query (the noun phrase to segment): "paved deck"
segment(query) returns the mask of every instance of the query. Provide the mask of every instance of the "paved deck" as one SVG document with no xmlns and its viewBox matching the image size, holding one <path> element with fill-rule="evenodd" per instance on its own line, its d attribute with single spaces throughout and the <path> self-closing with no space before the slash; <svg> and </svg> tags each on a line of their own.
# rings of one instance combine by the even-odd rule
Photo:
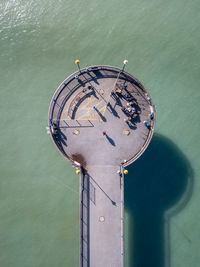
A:
<svg viewBox="0 0 200 267">
<path fill-rule="evenodd" d="M 51 102 L 49 112 L 49 125 L 53 123 L 56 133 L 53 133 L 53 127 L 50 128 L 53 139 L 59 150 L 70 160 L 78 160 L 83 166 L 97 164 L 103 165 L 108 164 L 120 164 L 121 161 L 126 160 L 130 163 L 137 159 L 146 148 L 152 136 L 154 128 L 154 120 L 149 119 L 150 114 L 153 113 L 155 119 L 155 114 L 151 99 L 142 84 L 135 78 L 125 72 L 121 73 L 117 82 L 116 79 L 119 73 L 119 69 L 115 68 L 100 66 L 102 67 L 92 67 L 83 70 L 76 80 L 77 72 L 64 81 L 57 90 Z M 127 100 L 124 95 L 130 96 L 133 100 L 137 115 L 131 122 L 123 121 L 129 117 L 121 108 L 127 107 Z M 123 94 L 115 93 L 111 96 L 111 91 L 116 89 L 121 89 Z M 151 125 L 148 129 L 144 124 L 147 119 Z M 131 132 L 128 136 L 123 133 L 127 130 Z M 102 131 L 106 131 L 107 135 L 103 136 Z M 124 84 L 127 88 L 123 89 Z M 93 110 L 96 106 L 97 111 Z"/>
<path fill-rule="evenodd" d="M 49 113 L 49 124 L 51 136 L 59 151 L 69 160 L 73 163 L 79 163 L 83 168 L 83 172 L 81 176 L 80 198 L 81 212 L 81 257 L 80 262 L 81 266 L 103 267 L 101 266 L 111 267 L 124 266 L 123 227 L 124 197 L 123 178 L 116 172 L 120 170 L 122 162 L 124 167 L 137 159 L 144 151 L 150 142 L 154 130 L 155 118 L 155 111 L 150 96 L 144 87 L 137 79 L 126 72 L 123 72 L 119 69 L 107 66 L 96 66 L 84 69 L 79 72 L 73 74 L 64 81 L 56 91 L 50 104 Z M 131 115 L 127 108 L 131 108 L 134 112 Z M 143 121 L 149 121 L 148 128 Z"/>
<path fill-rule="evenodd" d="M 81 232 L 81 253 L 80 262 L 83 267 L 91 266 L 96 267 L 102 266 L 111 267 L 117 267 L 124 266 L 124 198 L 123 200 L 124 192 L 124 188 L 123 183 L 124 177 L 119 177 L 116 170 L 119 170 L 119 166 L 99 166 L 97 167 L 89 166 L 86 172 L 82 177 L 81 182 L 82 185 L 81 190 Z"/>
</svg>

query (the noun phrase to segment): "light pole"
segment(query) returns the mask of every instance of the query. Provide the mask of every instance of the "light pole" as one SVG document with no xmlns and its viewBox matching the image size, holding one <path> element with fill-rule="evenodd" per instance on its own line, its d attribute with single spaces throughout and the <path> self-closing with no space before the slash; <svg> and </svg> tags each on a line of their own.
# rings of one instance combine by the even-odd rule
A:
<svg viewBox="0 0 200 267">
<path fill-rule="evenodd" d="M 128 60 L 124 60 L 123 63 L 124 64 L 122 70 L 123 72 L 128 62 Z"/>
</svg>

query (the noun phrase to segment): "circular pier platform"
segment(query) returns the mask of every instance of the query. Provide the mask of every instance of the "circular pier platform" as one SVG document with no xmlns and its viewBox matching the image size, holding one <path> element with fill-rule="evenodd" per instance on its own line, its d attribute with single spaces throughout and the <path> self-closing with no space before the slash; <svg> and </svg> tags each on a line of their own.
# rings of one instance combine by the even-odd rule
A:
<svg viewBox="0 0 200 267">
<path fill-rule="evenodd" d="M 51 136 L 59 151 L 71 162 L 85 167 L 89 165 L 120 165 L 123 161 L 125 166 L 136 160 L 146 149 L 153 135 L 155 120 L 155 110 L 151 98 L 141 82 L 130 74 L 123 70 L 115 67 L 105 66 L 92 66 L 80 70 L 70 76 L 62 82 L 56 91 L 51 101 L 49 109 L 49 127 Z"/>
</svg>

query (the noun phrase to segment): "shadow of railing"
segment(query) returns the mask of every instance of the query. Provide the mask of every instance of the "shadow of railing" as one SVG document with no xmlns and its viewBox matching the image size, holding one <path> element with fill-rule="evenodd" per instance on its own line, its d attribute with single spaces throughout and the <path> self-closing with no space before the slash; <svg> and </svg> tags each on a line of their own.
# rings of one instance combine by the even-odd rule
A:
<svg viewBox="0 0 200 267">
<path fill-rule="evenodd" d="M 129 267 L 170 267 L 169 228 L 169 221 L 170 217 L 176 214 L 184 207 L 191 196 L 193 187 L 193 171 L 189 162 L 177 146 L 168 139 L 160 135 L 155 135 L 152 140 L 148 148 L 141 158 L 129 166 L 129 175 L 125 179 L 125 207 L 131 216 L 131 227 L 129 235 L 129 247 L 128 252 L 129 256 Z"/>
<path fill-rule="evenodd" d="M 103 189 L 96 181 L 91 175 L 90 178 L 93 182 L 103 193 L 107 198 L 111 201 L 112 205 L 116 206 L 116 202 L 111 199 L 110 197 Z M 94 193 L 95 188 L 91 183 L 90 186 L 91 188 L 92 186 Z M 93 195 L 95 194 L 91 194 L 91 191 L 90 193 L 90 198 L 92 199 L 91 195 Z"/>
<path fill-rule="evenodd" d="M 90 179 L 89 175 L 86 174 L 82 168 L 81 181 L 81 208 L 80 206 L 81 212 L 81 230 L 81 236 L 80 241 L 81 245 L 80 266 L 83 267 L 89 267 L 90 265 Z"/>
<path fill-rule="evenodd" d="M 77 120 L 73 119 L 75 120 L 62 120 L 64 124 L 65 125 L 60 125 L 59 127 L 60 129 L 65 128 L 89 128 L 94 127 L 94 124 L 90 121 L 92 120 Z"/>
</svg>

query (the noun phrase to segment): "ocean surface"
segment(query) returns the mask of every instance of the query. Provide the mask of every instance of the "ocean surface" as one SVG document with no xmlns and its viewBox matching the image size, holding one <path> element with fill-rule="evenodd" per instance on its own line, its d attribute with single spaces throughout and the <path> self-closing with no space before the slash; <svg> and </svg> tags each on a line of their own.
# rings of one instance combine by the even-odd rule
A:
<svg viewBox="0 0 200 267">
<path fill-rule="evenodd" d="M 199 267 L 200 257 L 199 249 L 200 245 L 200 125 L 199 121 L 200 111 L 200 0 L 150 0 L 111 0 L 107 1 L 87 0 L 68 1 L 60 0 L 0 0 L 0 112 L 1 116 L 0 147 L 0 267 L 79 267 L 79 178 L 72 167 L 58 152 L 46 132 L 48 108 L 50 100 L 57 86 L 69 75 L 76 70 L 75 59 L 79 58 L 81 67 L 101 64 L 121 67 L 124 59 L 128 59 L 127 71 L 142 81 L 152 97 L 157 108 L 157 117 L 155 134 L 149 147 L 142 157 L 129 168 L 129 173 L 125 178 L 125 205 L 126 267 Z"/>
</svg>

